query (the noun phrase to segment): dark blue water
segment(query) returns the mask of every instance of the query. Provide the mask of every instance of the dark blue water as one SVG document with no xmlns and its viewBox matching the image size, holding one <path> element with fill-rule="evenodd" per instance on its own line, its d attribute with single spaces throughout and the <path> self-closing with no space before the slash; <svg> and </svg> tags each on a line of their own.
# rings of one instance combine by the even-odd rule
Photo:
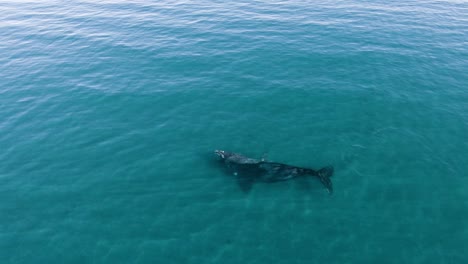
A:
<svg viewBox="0 0 468 264">
<path fill-rule="evenodd" d="M 468 26 L 468 4 L 464 1 L 410 1 L 390 3 L 383 1 L 192 1 L 4 1 L 0 2 L 0 263 L 467 263 L 468 234 Z M 269 160 L 316 169 L 330 164 L 335 167 L 333 196 L 315 178 L 303 178 L 286 182 L 254 185 L 250 192 L 242 192 L 234 177 L 218 166 L 212 153 L 215 148 L 235 151 L 258 159 L 266 152 Z"/>
</svg>

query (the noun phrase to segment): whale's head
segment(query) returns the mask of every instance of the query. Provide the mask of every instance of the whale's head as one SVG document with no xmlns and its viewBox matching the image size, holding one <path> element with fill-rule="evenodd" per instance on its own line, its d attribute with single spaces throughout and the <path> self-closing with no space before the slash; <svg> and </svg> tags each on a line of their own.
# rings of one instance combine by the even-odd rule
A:
<svg viewBox="0 0 468 264">
<path fill-rule="evenodd" d="M 232 155 L 231 153 L 221 150 L 216 150 L 214 151 L 215 155 L 216 155 L 221 159 L 223 160 L 227 158 Z"/>
</svg>

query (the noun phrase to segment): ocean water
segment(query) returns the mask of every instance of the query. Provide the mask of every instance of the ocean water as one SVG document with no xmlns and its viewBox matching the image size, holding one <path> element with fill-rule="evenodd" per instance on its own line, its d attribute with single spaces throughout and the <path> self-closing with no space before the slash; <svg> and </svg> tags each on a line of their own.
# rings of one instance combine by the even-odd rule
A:
<svg viewBox="0 0 468 264">
<path fill-rule="evenodd" d="M 412 263 L 468 263 L 468 26 L 468 2 L 460 0 L 436 1 L 206 1 L 24 1 L 0 0 L 0 263 Z M 313 168 L 334 165 L 334 195 L 329 195 L 317 179 L 307 178 L 272 184 L 255 184 L 250 192 L 241 191 L 234 176 L 226 173 L 215 161 L 213 149 L 235 151 L 258 159 L 266 152 L 269 160 Z"/>
</svg>

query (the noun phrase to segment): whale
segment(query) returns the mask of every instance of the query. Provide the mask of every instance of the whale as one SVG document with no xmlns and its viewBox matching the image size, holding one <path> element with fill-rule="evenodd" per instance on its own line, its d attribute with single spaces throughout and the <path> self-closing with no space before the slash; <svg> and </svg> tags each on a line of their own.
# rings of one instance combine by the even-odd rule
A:
<svg viewBox="0 0 468 264">
<path fill-rule="evenodd" d="M 294 166 L 282 163 L 268 161 L 264 158 L 258 159 L 248 157 L 241 154 L 222 150 L 215 150 L 214 153 L 224 165 L 238 177 L 239 184 L 244 191 L 249 191 L 254 182 L 276 182 L 289 180 L 295 178 L 306 176 L 310 176 L 317 177 L 322 183 L 328 192 L 331 194 L 333 193 L 333 186 L 330 178 L 333 174 L 334 170 L 332 166 L 327 166 L 318 170 L 307 168 Z"/>
</svg>

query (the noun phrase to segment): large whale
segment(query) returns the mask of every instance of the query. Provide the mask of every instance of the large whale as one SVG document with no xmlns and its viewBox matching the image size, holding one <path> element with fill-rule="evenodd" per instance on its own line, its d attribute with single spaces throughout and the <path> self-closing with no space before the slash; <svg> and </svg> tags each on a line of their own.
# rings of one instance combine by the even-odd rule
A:
<svg viewBox="0 0 468 264">
<path fill-rule="evenodd" d="M 249 158 L 240 154 L 230 152 L 221 150 L 215 150 L 215 154 L 219 157 L 230 170 L 234 171 L 234 174 L 238 176 L 239 183 L 244 190 L 249 190 L 251 186 L 254 182 L 272 182 L 283 181 L 302 176 L 306 176 L 306 175 L 318 177 L 331 195 L 333 191 L 332 183 L 330 179 L 333 173 L 333 167 L 329 166 L 318 170 L 293 166 L 281 163 L 267 161 L 264 159 L 257 159 Z"/>
</svg>

